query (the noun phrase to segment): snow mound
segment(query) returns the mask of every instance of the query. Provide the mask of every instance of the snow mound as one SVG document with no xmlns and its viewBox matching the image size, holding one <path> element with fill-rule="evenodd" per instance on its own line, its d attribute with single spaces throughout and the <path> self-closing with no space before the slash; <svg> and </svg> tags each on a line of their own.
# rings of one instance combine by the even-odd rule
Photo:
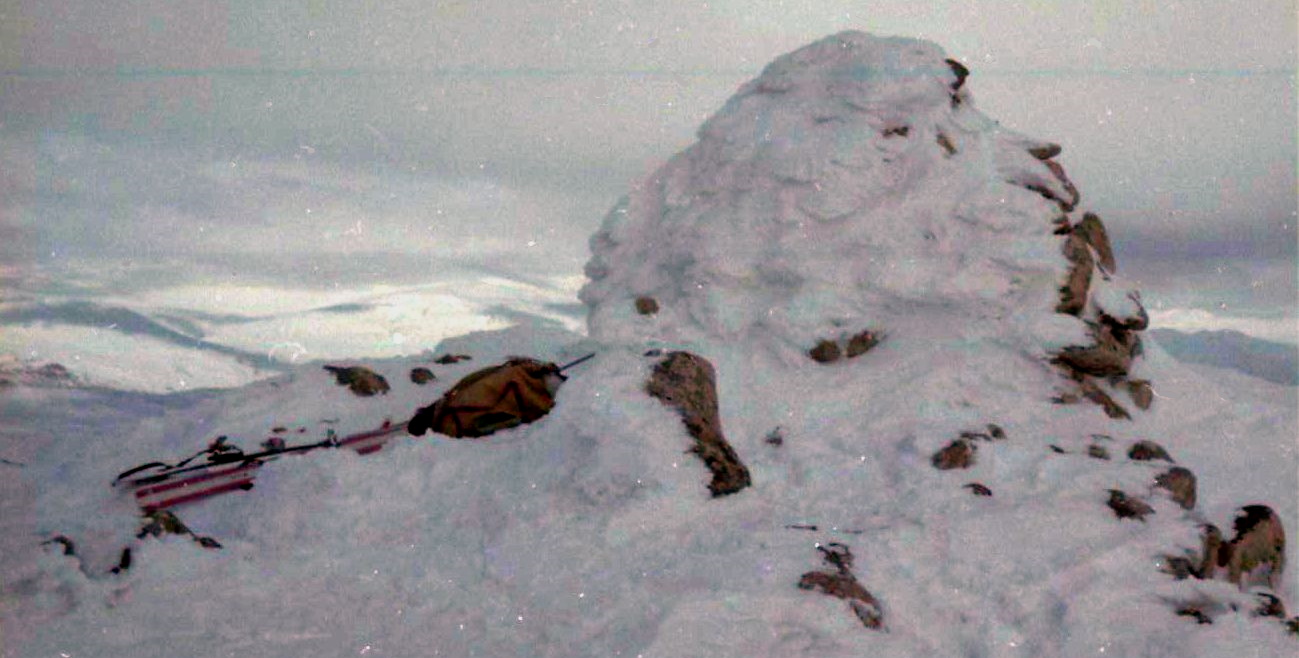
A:
<svg viewBox="0 0 1299 658">
<path fill-rule="evenodd" d="M 590 244 L 594 256 L 585 268 L 591 280 L 579 294 L 590 309 L 591 336 L 608 341 L 688 343 L 750 339 L 780 350 L 808 350 L 819 337 L 867 327 L 887 327 L 921 307 L 941 310 L 966 322 L 1030 307 L 1049 315 L 1065 264 L 1052 221 L 1062 216 L 1060 200 L 1076 204 L 1076 191 L 1031 151 L 1053 146 L 1005 131 L 975 108 L 959 64 L 949 63 L 940 47 L 924 41 L 842 32 L 779 58 L 738 91 L 699 131 L 697 143 L 675 157 L 612 209 Z M 1040 345 L 1053 342 L 1053 321 L 1029 321 L 1025 339 Z M 638 315 L 634 299 L 649 296 L 659 304 L 657 313 Z"/>
</svg>

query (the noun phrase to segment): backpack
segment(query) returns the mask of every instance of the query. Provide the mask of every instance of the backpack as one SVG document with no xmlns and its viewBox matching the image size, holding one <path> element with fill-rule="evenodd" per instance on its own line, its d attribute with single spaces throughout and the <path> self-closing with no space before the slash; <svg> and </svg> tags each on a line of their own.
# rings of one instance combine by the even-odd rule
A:
<svg viewBox="0 0 1299 658">
<path fill-rule="evenodd" d="M 408 425 L 408 432 L 419 437 L 429 430 L 456 438 L 472 438 L 485 436 L 502 429 L 533 422 L 547 414 L 554 405 L 554 394 L 565 378 L 556 364 L 532 359 L 515 357 L 502 364 L 482 369 L 467 375 L 432 405 L 419 409 Z"/>
</svg>

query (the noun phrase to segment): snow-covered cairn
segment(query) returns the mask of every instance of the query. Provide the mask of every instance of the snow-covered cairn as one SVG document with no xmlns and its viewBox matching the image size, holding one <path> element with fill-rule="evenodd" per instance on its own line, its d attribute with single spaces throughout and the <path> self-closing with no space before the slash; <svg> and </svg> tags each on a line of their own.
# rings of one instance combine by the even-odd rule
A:
<svg viewBox="0 0 1299 658">
<path fill-rule="evenodd" d="M 1126 414 L 1101 388 L 1117 385 L 1149 404 L 1148 384 L 1125 382 L 1146 319 L 1134 294 L 1115 285 L 1113 256 L 1098 216 L 1072 217 L 1080 196 L 1055 158 L 1061 147 L 1010 132 L 977 110 L 964 84 L 968 71 L 929 42 L 844 31 L 779 58 L 743 87 L 698 131 L 699 140 L 652 175 L 613 209 L 591 242 L 590 281 L 580 295 L 589 306 L 591 334 L 602 340 L 683 343 L 751 341 L 789 356 L 832 354 L 866 330 L 885 336 L 908 318 L 942 309 L 971 325 L 1009 315 L 1024 349 L 1054 356 L 1075 382 L 1067 384 L 1058 399 L 1103 399 L 1113 415 Z"/>
<path fill-rule="evenodd" d="M 591 241 L 590 281 L 582 290 L 592 337 L 605 343 L 676 345 L 750 370 L 763 354 L 781 365 L 768 378 L 803 382 L 773 395 L 791 395 L 790 407 L 805 406 L 832 389 L 854 387 L 895 403 L 872 418 L 924 409 L 895 432 L 921 430 L 927 450 L 972 409 L 1013 414 L 1027 433 L 1068 438 L 1127 423 L 1133 409 L 1148 410 L 1154 397 L 1150 381 L 1141 375 L 1141 332 L 1149 323 L 1138 294 L 1120 285 L 1112 246 L 1100 216 L 1081 209 L 1079 192 L 1056 159 L 1062 147 L 1011 132 L 977 110 L 966 82 L 969 70 L 930 42 L 844 31 L 782 56 L 741 89 L 699 129 L 697 142 L 671 159 L 615 206 Z M 1284 532 L 1270 507 L 1248 507 L 1228 550 L 1215 528 L 1203 548 L 1170 557 L 1169 573 L 1208 579 L 1223 570 L 1238 585 L 1244 572 L 1261 571 L 1273 588 L 1284 564 Z M 1206 520 L 1195 511 L 1195 475 L 1176 467 L 1144 483 L 1147 494 L 1109 490 L 1109 506 L 1120 519 L 1146 519 L 1156 491 L 1170 492 L 1182 531 Z M 868 368 L 818 381 L 794 372 L 864 354 L 883 340 L 883 367 L 903 372 L 884 377 Z M 992 437 L 965 432 L 931 460 L 945 474 L 973 467 L 976 436 Z M 1048 406 L 1048 399 L 1060 404 L 1093 401 L 1106 415 L 1084 415 Z M 1137 452 L 1113 472 L 1140 473 L 1150 459 Z M 1103 444 L 1086 448 L 1099 470 L 1110 458 Z M 863 425 L 848 432 L 888 434 L 863 411 Z M 736 375 L 743 388 L 765 384 L 762 377 Z M 992 488 L 971 482 L 974 493 L 990 497 Z M 1055 454 L 1079 454 L 1053 444 Z"/>
</svg>

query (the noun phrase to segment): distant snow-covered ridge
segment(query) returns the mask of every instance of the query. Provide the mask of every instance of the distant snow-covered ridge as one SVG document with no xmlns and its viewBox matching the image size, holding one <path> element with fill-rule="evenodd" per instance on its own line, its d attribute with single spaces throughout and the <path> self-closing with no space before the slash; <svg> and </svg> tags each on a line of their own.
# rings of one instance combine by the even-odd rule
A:
<svg viewBox="0 0 1299 658">
<path fill-rule="evenodd" d="M 1183 362 L 1232 369 L 1270 382 L 1292 386 L 1299 385 L 1299 346 L 1265 340 L 1232 330 L 1204 330 L 1192 332 L 1159 328 L 1147 332 L 1169 355 Z"/>
</svg>

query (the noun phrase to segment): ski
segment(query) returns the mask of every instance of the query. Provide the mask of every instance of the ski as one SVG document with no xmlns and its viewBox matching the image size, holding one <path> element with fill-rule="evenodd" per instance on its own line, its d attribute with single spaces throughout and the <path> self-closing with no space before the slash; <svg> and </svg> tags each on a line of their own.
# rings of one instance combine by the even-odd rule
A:
<svg viewBox="0 0 1299 658">
<path fill-rule="evenodd" d="M 267 462 L 286 454 L 299 454 L 322 448 L 349 448 L 362 455 L 380 451 L 393 435 L 405 431 L 405 423 L 394 424 L 386 421 L 381 427 L 340 438 L 333 436 L 317 443 L 270 449 L 255 453 L 245 454 L 226 450 L 210 455 L 208 463 L 186 466 L 193 456 L 172 467 L 160 462 L 153 462 L 132 468 L 120 474 L 113 483 L 114 488 L 120 484 L 132 489 L 137 503 L 145 513 L 167 509 L 237 490 L 251 490 L 257 470 Z M 162 471 L 148 472 L 161 467 Z"/>
</svg>

